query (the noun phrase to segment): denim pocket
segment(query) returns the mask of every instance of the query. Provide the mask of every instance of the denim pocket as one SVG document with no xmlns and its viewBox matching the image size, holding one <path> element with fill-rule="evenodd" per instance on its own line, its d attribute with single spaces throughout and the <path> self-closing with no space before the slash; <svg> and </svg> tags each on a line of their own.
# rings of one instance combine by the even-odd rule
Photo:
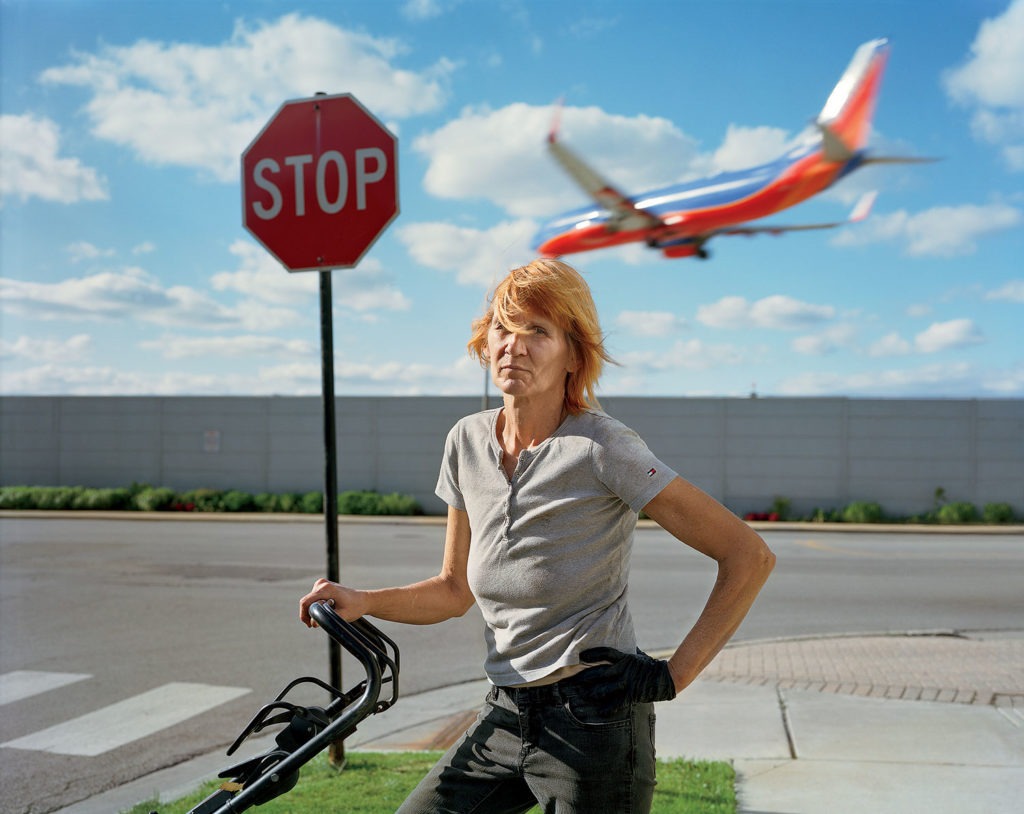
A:
<svg viewBox="0 0 1024 814">
<path fill-rule="evenodd" d="M 581 688 L 567 688 L 562 692 L 563 708 L 570 719 L 577 725 L 590 728 L 598 727 L 605 728 L 619 728 L 628 727 L 631 723 L 631 705 L 625 702 L 617 706 L 609 712 L 601 712 L 597 705 L 591 702 L 586 691 Z"/>
</svg>

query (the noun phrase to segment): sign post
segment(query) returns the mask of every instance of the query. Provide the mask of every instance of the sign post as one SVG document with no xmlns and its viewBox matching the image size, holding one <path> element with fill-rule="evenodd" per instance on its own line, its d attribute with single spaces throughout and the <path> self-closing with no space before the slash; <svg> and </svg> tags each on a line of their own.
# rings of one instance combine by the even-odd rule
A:
<svg viewBox="0 0 1024 814">
<path fill-rule="evenodd" d="M 354 267 L 398 214 L 397 139 L 350 94 L 320 95 L 284 103 L 242 154 L 243 226 L 289 271 L 319 271 L 324 458 L 324 507 L 328 580 L 339 581 L 336 430 L 331 269 Z M 330 682 L 334 687 L 342 687 L 341 646 L 329 639 Z M 343 743 L 333 744 L 328 755 L 333 766 L 344 764 Z"/>
</svg>

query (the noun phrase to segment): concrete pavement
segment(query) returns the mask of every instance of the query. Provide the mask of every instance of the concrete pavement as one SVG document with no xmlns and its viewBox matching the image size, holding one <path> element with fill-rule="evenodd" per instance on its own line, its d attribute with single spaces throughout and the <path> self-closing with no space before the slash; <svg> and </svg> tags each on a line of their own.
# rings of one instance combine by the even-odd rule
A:
<svg viewBox="0 0 1024 814">
<path fill-rule="evenodd" d="M 1018 814 L 1024 807 L 1024 630 L 962 633 L 950 632 L 805 638 L 729 645 L 699 680 L 675 701 L 657 705 L 659 756 L 731 761 L 737 770 L 741 812 L 756 814 Z M 376 750 L 441 749 L 458 738 L 473 719 L 487 690 L 487 681 L 474 681 L 402 698 L 386 713 L 367 719 L 346 742 L 347 749 Z M 164 801 L 179 796 L 229 763 L 219 754 L 204 756 L 62 810 L 59 814 L 111 814 L 158 793 Z M 260 752 L 271 744 L 269 737 L 250 744 L 249 753 Z"/>
</svg>

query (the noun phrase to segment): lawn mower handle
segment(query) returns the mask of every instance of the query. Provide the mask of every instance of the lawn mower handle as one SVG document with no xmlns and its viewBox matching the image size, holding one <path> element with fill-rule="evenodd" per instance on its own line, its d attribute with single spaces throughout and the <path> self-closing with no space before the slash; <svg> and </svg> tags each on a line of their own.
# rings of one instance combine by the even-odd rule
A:
<svg viewBox="0 0 1024 814">
<path fill-rule="evenodd" d="M 319 602 L 309 606 L 310 615 L 322 629 L 360 662 L 366 677 L 346 693 L 315 678 L 300 678 L 288 685 L 274 702 L 261 709 L 228 751 L 229 756 L 251 734 L 273 723 L 290 723 L 276 736 L 277 747 L 222 772 L 220 778 L 233 778 L 192 810 L 188 814 L 236 814 L 263 803 L 290 790 L 297 783 L 299 769 L 330 744 L 342 740 L 356 730 L 357 724 L 370 715 L 382 712 L 395 703 L 398 697 L 399 651 L 396 644 L 366 619 L 346 622 L 327 603 Z M 299 707 L 284 701 L 284 696 L 296 685 L 305 682 L 314 683 L 330 693 L 334 698 L 325 709 Z M 380 699 L 384 683 L 391 683 L 390 698 Z M 270 713 L 280 709 L 287 711 L 270 719 Z"/>
</svg>

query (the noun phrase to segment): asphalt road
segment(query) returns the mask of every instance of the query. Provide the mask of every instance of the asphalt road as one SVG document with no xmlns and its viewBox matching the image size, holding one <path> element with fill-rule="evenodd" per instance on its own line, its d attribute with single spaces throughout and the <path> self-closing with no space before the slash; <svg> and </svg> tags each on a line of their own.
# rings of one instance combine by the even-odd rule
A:
<svg viewBox="0 0 1024 814">
<path fill-rule="evenodd" d="M 254 712 L 297 675 L 328 676 L 326 638 L 297 622 L 297 600 L 325 569 L 323 525 L 314 522 L 17 518 L 0 519 L 0 804 L 0 812 L 43 814 L 191 756 L 226 747 Z M 812 529 L 764 532 L 779 559 L 776 571 L 738 635 L 738 639 L 863 632 L 1021 629 L 1023 614 L 1020 573 L 1024 564 L 1024 535 L 826 532 Z M 675 646 L 699 612 L 715 577 L 713 564 L 654 528 L 639 531 L 633 564 L 632 607 L 642 646 L 654 650 Z M 444 530 L 438 525 L 343 523 L 341 530 L 342 579 L 365 588 L 407 582 L 434 574 L 440 562 Z M 430 627 L 383 625 L 402 649 L 402 691 L 407 694 L 482 676 L 482 624 L 475 609 L 460 619 Z M 153 722 L 169 705 L 183 717 L 205 700 L 210 709 L 177 722 Z M 132 740 L 138 720 L 149 720 L 154 732 Z M 114 745 L 98 754 L 67 754 L 85 751 L 107 738 Z M 358 680 L 358 666 L 345 662 L 345 686 Z"/>
</svg>

